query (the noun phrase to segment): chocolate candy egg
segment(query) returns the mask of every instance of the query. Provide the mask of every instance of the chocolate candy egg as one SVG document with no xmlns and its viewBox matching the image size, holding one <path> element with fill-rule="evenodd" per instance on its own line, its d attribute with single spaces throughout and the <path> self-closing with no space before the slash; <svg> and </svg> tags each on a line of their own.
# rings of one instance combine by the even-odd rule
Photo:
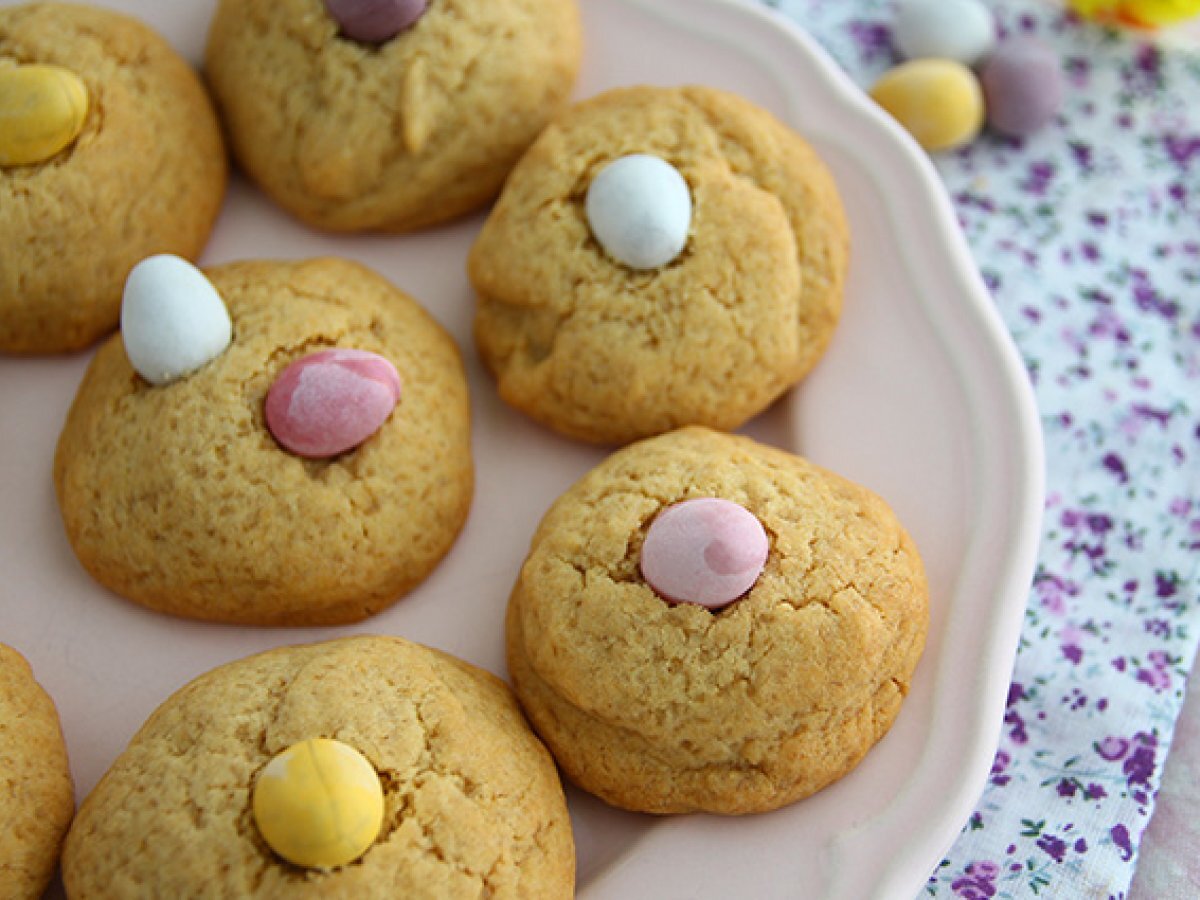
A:
<svg viewBox="0 0 1200 900">
<path fill-rule="evenodd" d="M 937 58 L 950 59 L 968 66 L 972 66 L 992 48 L 995 38 L 995 22 L 989 9 L 979 0 L 904 0 L 897 12 L 893 32 L 896 44 L 906 59 Z"/>
<path fill-rule="evenodd" d="M 870 90 L 871 97 L 909 131 L 922 147 L 929 151 L 945 150 L 967 143 L 978 134 L 984 119 L 983 95 L 977 78 L 966 66 L 952 60 L 920 59 L 896 67 L 883 75 Z"/>
<path fill-rule="evenodd" d="M 333 456 L 356 447 L 376 432 L 387 419 L 399 401 L 401 390 L 400 378 L 392 363 L 379 355 L 365 351 L 336 348 L 315 353 L 295 361 L 282 372 L 269 389 L 265 405 L 267 427 L 282 446 L 297 455 L 309 458 L 323 458 Z"/>
<path fill-rule="evenodd" d="M 712 608 L 728 605 L 751 588 L 761 573 L 768 554 L 768 538 L 759 520 L 741 505 L 719 498 L 697 498 L 670 506 L 656 517 L 648 530 L 641 553 L 640 568 L 647 583 L 663 598 L 670 601 L 692 603 Z"/>
<path fill-rule="evenodd" d="M 661 158 L 646 154 L 634 154 L 620 158 L 609 164 L 596 175 L 588 189 L 585 206 L 588 223 L 594 236 L 607 253 L 617 261 L 635 269 L 650 270 L 663 266 L 675 259 L 686 244 L 692 216 L 692 201 L 687 183 L 676 168 Z"/>
<path fill-rule="evenodd" d="M 1013 136 L 1026 136 L 1049 124 L 1061 107 L 1064 94 L 1064 80 L 1058 56 L 1045 45 L 1034 38 L 1024 37 L 1002 42 L 987 60 L 979 74 L 986 100 L 988 125 L 996 131 Z"/>
<path fill-rule="evenodd" d="M 383 824 L 384 798 L 381 782 L 371 763 L 357 750 L 340 741 L 318 738 L 296 743 L 273 758 L 261 771 L 252 790 L 252 813 L 262 838 L 277 854 L 297 866 L 327 870 L 355 861 L 372 846 Z"/>
<path fill-rule="evenodd" d="M 134 369 L 153 385 L 166 385 L 201 367 L 224 352 L 231 342 L 232 324 L 223 300 L 202 272 L 185 259 L 165 254 L 145 258 L 133 268 L 126 281 L 121 312 L 121 333 L 127 355 Z"/>
<path fill-rule="evenodd" d="M 366 43 L 383 43 L 412 26 L 425 12 L 428 0 L 325 0 L 329 13 L 338 24 L 342 34 L 350 39 Z"/>
<path fill-rule="evenodd" d="M 74 142 L 82 130 L 88 112 L 88 92 L 82 80 L 71 71 L 57 66 L 32 64 L 0 67 L 0 166 L 32 165 L 49 160 Z"/>
</svg>

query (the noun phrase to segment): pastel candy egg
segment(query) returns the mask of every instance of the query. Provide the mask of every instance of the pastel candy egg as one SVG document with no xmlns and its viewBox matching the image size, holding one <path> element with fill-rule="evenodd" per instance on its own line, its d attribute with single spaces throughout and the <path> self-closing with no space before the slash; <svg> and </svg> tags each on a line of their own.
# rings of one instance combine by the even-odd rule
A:
<svg viewBox="0 0 1200 900">
<path fill-rule="evenodd" d="M 989 9 L 979 0 L 905 0 L 897 11 L 893 29 L 894 39 L 901 52 L 907 59 L 940 58 L 953 60 L 968 66 L 973 65 L 991 49 L 995 40 L 995 21 Z"/>
<path fill-rule="evenodd" d="M 719 498 L 699 498 L 672 505 L 660 513 L 651 524 L 642 547 L 640 562 L 642 575 L 655 592 L 668 601 L 692 603 L 714 609 L 728 605 L 751 588 L 761 573 L 768 554 L 768 538 L 759 520 L 741 505 Z"/>
<path fill-rule="evenodd" d="M 1200 15 L 1200 0 L 1127 0 L 1120 4 L 1120 14 L 1124 20 L 1136 25 L 1154 27 L 1170 25 Z"/>
<path fill-rule="evenodd" d="M 70 70 L 50 65 L 32 64 L 0 68 L 0 165 L 12 166 L 37 164 L 50 159 L 74 142 L 82 130 L 88 112 L 88 93 L 83 81 Z"/>
<path fill-rule="evenodd" d="M 596 175 L 588 189 L 585 206 L 588 223 L 593 235 L 608 254 L 619 262 L 637 270 L 651 270 L 666 265 L 678 256 L 686 244 L 692 216 L 692 202 L 687 182 L 675 167 L 661 158 L 646 154 L 634 154 L 620 158 L 609 164 Z"/>
<path fill-rule="evenodd" d="M 338 24 L 342 34 L 350 39 L 366 43 L 384 43 L 410 27 L 424 14 L 428 0 L 325 0 L 329 13 Z"/>
<path fill-rule="evenodd" d="M 204 274 L 188 261 L 176 256 L 165 254 L 146 258 L 133 267 L 126 281 L 121 312 L 121 332 L 127 356 L 136 371 L 153 385 L 165 385 L 199 368 L 223 353 L 231 342 L 232 324 L 223 300 Z"/>
<path fill-rule="evenodd" d="M 1061 108 L 1064 94 L 1064 79 L 1058 57 L 1045 45 L 1033 38 L 1023 37 L 1002 42 L 981 68 L 980 78 L 986 100 L 988 124 L 996 131 L 1013 136 L 1029 135 L 1049 123 Z"/>
<path fill-rule="evenodd" d="M 383 823 L 384 797 L 381 782 L 371 763 L 359 751 L 337 740 L 318 738 L 296 743 L 274 757 L 261 771 L 252 790 L 252 811 L 259 833 L 275 853 L 297 866 L 330 869 L 350 863 L 362 856 L 377 838 Z"/>
<path fill-rule="evenodd" d="M 928 152 L 949 149 L 969 142 L 979 133 L 984 117 L 984 104 L 982 91 L 976 76 L 963 64 L 951 60 L 921 59 L 905 63 L 884 74 L 870 91 L 871 97 L 900 123 Z"/>
<path fill-rule="evenodd" d="M 401 392 L 400 377 L 392 363 L 379 355 L 366 351 L 336 348 L 315 353 L 293 362 L 274 381 L 267 394 L 265 412 L 267 426 L 278 442 L 289 451 L 306 458 L 323 458 L 333 456 L 358 446 L 379 429 L 398 403 Z"/>
<path fill-rule="evenodd" d="M 1071 8 L 1082 15 L 1104 22 L 1123 22 L 1134 26 L 1151 28 L 1174 24 L 1200 14 L 1200 0 L 1067 0 Z"/>
</svg>

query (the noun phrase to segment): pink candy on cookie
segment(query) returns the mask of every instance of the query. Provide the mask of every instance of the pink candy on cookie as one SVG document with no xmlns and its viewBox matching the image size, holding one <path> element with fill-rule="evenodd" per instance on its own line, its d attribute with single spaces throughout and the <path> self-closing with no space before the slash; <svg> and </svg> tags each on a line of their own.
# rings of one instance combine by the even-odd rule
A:
<svg viewBox="0 0 1200 900">
<path fill-rule="evenodd" d="M 338 24 L 342 34 L 350 39 L 367 43 L 384 43 L 410 27 L 424 14 L 428 0 L 326 0 L 326 6 L 330 14 Z"/>
<path fill-rule="evenodd" d="M 399 402 L 401 391 L 400 378 L 393 364 L 379 355 L 365 351 L 339 348 L 321 351 L 302 358 L 289 365 L 270 386 L 265 403 L 266 423 L 273 436 L 286 449 L 305 458 L 323 458 L 333 456 L 358 446 L 379 429 Z"/>
<path fill-rule="evenodd" d="M 768 538 L 759 520 L 739 504 L 719 498 L 697 498 L 672 505 L 659 514 L 651 524 L 641 551 L 640 567 L 646 582 L 667 601 L 692 603 L 711 608 L 718 608 L 732 603 L 752 587 L 761 573 L 768 554 Z"/>
</svg>

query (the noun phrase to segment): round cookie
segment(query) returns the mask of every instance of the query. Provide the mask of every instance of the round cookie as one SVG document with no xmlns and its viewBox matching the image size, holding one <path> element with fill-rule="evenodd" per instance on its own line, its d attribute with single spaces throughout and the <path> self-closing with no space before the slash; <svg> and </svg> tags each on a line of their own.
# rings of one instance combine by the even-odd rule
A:
<svg viewBox="0 0 1200 900">
<path fill-rule="evenodd" d="M 468 272 L 479 298 L 475 330 L 479 350 L 505 401 L 567 436 L 599 443 L 622 443 L 691 423 L 731 430 L 760 411 L 808 372 L 824 351 L 840 314 L 848 250 L 847 226 L 833 180 L 810 146 L 765 111 L 738 97 L 712 89 L 638 87 L 611 91 L 575 106 L 546 129 L 513 172 L 471 252 Z M 610 161 L 635 154 L 656 155 L 680 171 L 691 190 L 693 211 L 689 239 L 680 256 L 659 270 L 637 271 L 610 258 L 590 232 L 585 201 L 592 180 Z"/>
<path fill-rule="evenodd" d="M 195 259 L 204 247 L 222 201 L 227 175 L 226 156 L 216 115 L 195 73 L 160 36 L 133 19 L 102 9 L 58 3 L 0 7 L 0 69 L 35 63 L 63 67 L 82 79 L 90 99 L 79 138 L 55 156 L 38 164 L 0 167 L 0 353 L 51 353 L 83 348 L 117 326 L 123 283 L 134 263 L 151 254 L 167 252 Z"/>
<path fill-rule="evenodd" d="M 148 720 L 82 805 L 64 849 L 63 874 L 72 900 L 118 896 L 339 897 L 354 898 L 563 898 L 572 896 L 574 871 L 573 841 L 562 788 L 550 756 L 527 727 L 507 687 L 495 677 L 447 655 L 394 637 L 356 637 L 305 646 L 285 647 L 225 665 L 198 678 L 172 696 Z M 374 843 L 356 863 L 323 871 L 290 865 L 270 850 L 257 829 L 251 807 L 252 788 L 265 766 L 281 751 L 313 737 L 332 738 L 363 754 L 379 775 L 384 789 L 384 826 Z"/>
<path fill-rule="evenodd" d="M 450 336 L 411 298 L 368 269 L 346 260 L 322 259 L 300 262 L 240 262 L 207 272 L 233 319 L 233 342 L 222 354 L 174 383 L 153 387 L 134 372 L 118 334 L 100 349 L 83 379 L 59 440 L 54 469 L 59 504 L 69 540 L 84 567 L 110 589 L 150 608 L 187 617 L 249 624 L 335 624 L 358 620 L 383 609 L 421 581 L 448 551 L 466 518 L 473 487 L 467 386 L 458 350 Z M 305 459 L 282 448 L 266 427 L 264 405 L 269 388 L 282 372 L 299 359 L 334 346 L 378 353 L 396 367 L 402 385 L 399 403 L 376 433 L 355 449 L 326 459 Z"/>
<path fill-rule="evenodd" d="M 308 224 L 337 231 L 376 230 L 404 232 L 446 221 L 476 208 L 493 198 L 518 157 L 566 102 L 581 60 L 581 26 L 575 0 L 433 0 L 413 26 L 381 44 L 360 43 L 342 35 L 324 0 L 220 0 L 210 31 L 205 66 L 239 164 L 275 201 Z"/>
<path fill-rule="evenodd" d="M 690 427 L 633 445 L 611 456 L 558 499 L 540 524 L 510 600 L 507 621 L 508 665 L 517 694 L 532 723 L 569 778 L 613 805 L 653 813 L 709 812 L 739 814 L 771 810 L 807 796 L 846 774 L 886 732 L 897 714 L 926 639 L 928 599 L 923 567 L 913 543 L 887 506 L 874 494 L 802 459 L 741 437 Z M 763 572 L 745 596 L 720 611 L 660 599 L 639 574 L 638 561 L 647 530 L 661 510 L 692 497 L 716 497 L 739 503 L 760 519 L 771 544 Z"/>
<path fill-rule="evenodd" d="M 17 651 L 0 643 L 0 773 L 4 773 L 0 785 L 0 895 L 11 900 L 33 900 L 43 894 L 57 865 L 61 845 L 74 811 L 73 790 L 65 745 L 54 703 L 34 679 L 28 663 Z"/>
</svg>

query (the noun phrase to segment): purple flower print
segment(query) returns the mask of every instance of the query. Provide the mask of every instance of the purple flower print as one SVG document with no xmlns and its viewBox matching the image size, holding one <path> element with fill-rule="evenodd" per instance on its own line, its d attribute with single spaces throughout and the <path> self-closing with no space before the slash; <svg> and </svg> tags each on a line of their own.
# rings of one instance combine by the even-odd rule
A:
<svg viewBox="0 0 1200 900">
<path fill-rule="evenodd" d="M 1096 744 L 1094 748 L 1099 755 L 1104 759 L 1111 762 L 1121 759 L 1125 756 L 1129 749 L 1130 743 L 1127 739 L 1113 736 L 1109 736 Z"/>
<path fill-rule="evenodd" d="M 1110 828 L 1110 835 L 1115 846 L 1119 848 L 1121 852 L 1121 858 L 1125 861 L 1131 860 L 1133 855 L 1133 851 L 1128 830 L 1124 824 L 1119 824 Z"/>
<path fill-rule="evenodd" d="M 1155 650 L 1148 654 L 1148 666 L 1139 668 L 1136 676 L 1138 681 L 1148 685 L 1157 692 L 1161 692 L 1170 688 L 1172 682 L 1170 670 L 1170 659 L 1162 650 Z"/>
<path fill-rule="evenodd" d="M 1063 861 L 1067 848 L 1067 844 L 1055 835 L 1048 834 L 1044 834 L 1036 841 L 1036 845 L 1051 857 L 1055 862 L 1060 863 Z"/>
<path fill-rule="evenodd" d="M 900 55 L 893 43 L 891 30 L 888 25 L 877 22 L 858 20 L 849 23 L 848 31 L 857 46 L 860 58 L 865 63 L 881 62 L 891 64 L 899 61 Z"/>
<path fill-rule="evenodd" d="M 1105 470 L 1114 475 L 1120 484 L 1126 484 L 1129 479 L 1125 464 L 1123 460 L 1119 455 L 1110 452 L 1104 455 L 1102 459 L 1102 464 Z"/>
<path fill-rule="evenodd" d="M 1005 771 L 1011 759 L 1010 754 L 1003 750 L 999 750 L 995 755 L 989 777 L 992 784 L 999 786 L 1003 786 L 1009 782 L 1010 778 Z"/>
<path fill-rule="evenodd" d="M 989 860 L 980 860 L 969 863 L 966 867 L 963 875 L 953 881 L 951 887 L 955 894 L 964 900 L 989 900 L 995 896 L 997 890 L 995 881 L 1001 869 L 996 863 Z"/>
<path fill-rule="evenodd" d="M 1127 778 L 1127 782 L 1130 787 L 1137 785 L 1148 787 L 1155 770 L 1155 753 L 1157 746 L 1157 740 L 1156 735 L 1140 732 L 1134 735 L 1135 746 L 1132 753 L 1125 760 L 1123 764 L 1123 771 Z"/>
<path fill-rule="evenodd" d="M 1193 158 L 1200 156 L 1200 135 L 1184 135 L 1170 134 L 1163 137 L 1164 148 L 1170 159 L 1178 166 L 1185 170 L 1188 169 Z"/>
</svg>

